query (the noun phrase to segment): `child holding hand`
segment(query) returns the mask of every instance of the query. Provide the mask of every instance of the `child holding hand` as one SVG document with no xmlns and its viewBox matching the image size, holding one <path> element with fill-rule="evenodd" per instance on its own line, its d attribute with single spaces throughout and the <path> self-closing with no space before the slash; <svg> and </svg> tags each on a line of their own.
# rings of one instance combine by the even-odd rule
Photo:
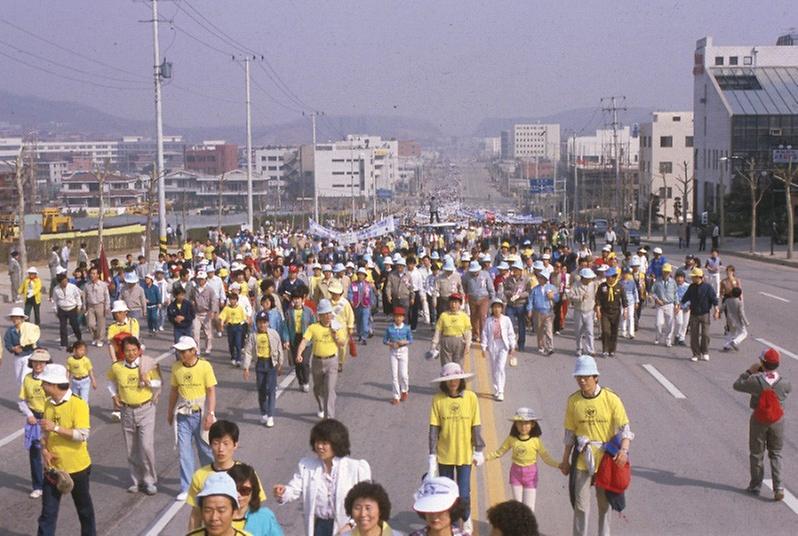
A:
<svg viewBox="0 0 798 536">
<path fill-rule="evenodd" d="M 404 323 L 405 309 L 401 307 L 394 307 L 393 312 L 393 324 L 388 326 L 382 342 L 390 348 L 390 359 L 392 376 L 393 394 L 391 404 L 396 405 L 408 399 L 409 382 L 408 365 L 408 345 L 413 342 L 412 332 L 409 326 Z"/>
<path fill-rule="evenodd" d="M 512 450 L 512 462 L 509 477 L 514 499 L 523 502 L 534 512 L 536 499 L 536 491 L 538 482 L 537 459 L 539 455 L 547 465 L 557 468 L 559 464 L 548 452 L 540 439 L 542 431 L 537 421 L 541 420 L 531 408 L 521 407 L 516 412 L 514 416 L 510 419 L 513 423 L 508 436 L 499 449 L 487 455 L 486 460 L 492 460 L 497 459 L 504 455 L 508 450 Z"/>
</svg>

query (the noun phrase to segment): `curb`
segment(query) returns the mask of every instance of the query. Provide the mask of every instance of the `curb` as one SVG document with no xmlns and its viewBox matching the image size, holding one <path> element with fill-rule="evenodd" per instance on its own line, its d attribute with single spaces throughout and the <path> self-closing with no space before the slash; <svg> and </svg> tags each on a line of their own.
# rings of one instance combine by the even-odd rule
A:
<svg viewBox="0 0 798 536">
<path fill-rule="evenodd" d="M 768 255 L 754 254 L 743 252 L 728 250 L 721 250 L 722 254 L 733 256 L 749 260 L 757 261 L 771 264 L 784 266 L 796 269 L 798 269 L 798 261 L 785 259 L 778 257 L 772 257 Z"/>
</svg>

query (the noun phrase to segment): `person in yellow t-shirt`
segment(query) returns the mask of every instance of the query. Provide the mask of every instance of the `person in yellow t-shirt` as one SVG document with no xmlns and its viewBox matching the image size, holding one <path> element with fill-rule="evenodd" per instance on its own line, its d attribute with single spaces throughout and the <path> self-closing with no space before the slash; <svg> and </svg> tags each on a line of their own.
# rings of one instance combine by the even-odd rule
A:
<svg viewBox="0 0 798 536">
<path fill-rule="evenodd" d="M 337 357 L 339 348 L 343 348 L 347 339 L 347 328 L 333 323 L 333 307 L 329 300 L 323 299 L 319 302 L 318 311 L 318 322 L 311 324 L 306 330 L 296 351 L 295 362 L 301 364 L 303 360 L 303 353 L 309 342 L 312 344 L 311 373 L 313 380 L 313 392 L 319 408 L 317 415 L 320 419 L 325 417 L 334 419 L 336 395 L 335 390 L 337 381 L 338 367 Z"/>
<path fill-rule="evenodd" d="M 233 458 L 238 447 L 240 432 L 239 427 L 233 422 L 225 420 L 219 420 L 212 425 L 209 431 L 209 440 L 213 456 L 213 462 L 196 470 L 193 475 L 185 503 L 192 507 L 187 530 L 192 531 L 202 525 L 202 516 L 197 497 L 204 487 L 210 475 L 226 472 L 234 466 L 241 463 Z M 261 502 L 265 502 L 267 497 L 261 484 L 259 497 Z M 260 484 L 260 479 L 256 476 Z"/>
<path fill-rule="evenodd" d="M 180 468 L 180 477 L 181 491 L 176 500 L 185 500 L 195 467 L 192 444 L 196 445 L 201 465 L 209 465 L 212 461 L 212 454 L 209 444 L 202 437 L 204 431 L 208 431 L 215 420 L 216 390 L 217 381 L 212 366 L 208 361 L 199 358 L 197 345 L 192 337 L 182 336 L 173 346 L 179 356 L 179 362 L 174 365 L 170 381 L 171 388 L 167 416 L 167 421 L 170 427 L 174 425 L 176 430 Z"/>
<path fill-rule="evenodd" d="M 440 359 L 442 364 L 453 362 L 463 365 L 464 357 L 470 351 L 471 341 L 471 322 L 469 316 L 460 309 L 463 301 L 462 295 L 456 293 L 449 295 L 449 310 L 441 313 L 435 325 L 435 330 L 432 340 L 432 352 L 440 352 Z"/>
<path fill-rule="evenodd" d="M 330 300 L 333 310 L 333 318 L 345 329 L 346 337 L 345 343 L 349 343 L 349 338 L 354 334 L 355 328 L 355 315 L 351 303 L 347 299 L 343 297 L 345 290 L 352 285 L 344 285 L 339 281 L 335 281 L 329 285 Z M 342 372 L 346 360 L 347 348 L 346 344 L 338 349 L 338 373 Z"/>
<path fill-rule="evenodd" d="M 92 363 L 87 354 L 86 344 L 82 341 L 76 341 L 69 350 L 71 354 L 67 359 L 66 365 L 70 378 L 71 388 L 74 394 L 79 395 L 88 405 L 90 402 L 90 388 L 96 390 L 97 385 Z"/>
<path fill-rule="evenodd" d="M 213 473 L 206 481 L 201 491 L 197 494 L 198 508 L 200 512 L 200 523 L 205 526 L 187 532 L 186 536 L 252 536 L 249 532 L 239 529 L 234 526 L 236 512 L 240 508 L 239 495 L 235 482 L 227 472 Z"/>
<path fill-rule="evenodd" d="M 458 483 L 460 498 L 466 511 L 464 518 L 467 523 L 470 519 L 470 487 L 471 465 L 481 465 L 484 461 L 484 443 L 481 437 L 481 424 L 478 399 L 474 392 L 466 389 L 466 379 L 472 378 L 473 374 L 464 372 L 459 363 L 451 362 L 443 365 L 440 376 L 431 382 L 438 383 L 441 392 L 434 394 L 430 411 L 430 431 L 429 474 L 447 477 Z"/>
<path fill-rule="evenodd" d="M 25 443 L 28 447 L 32 487 L 30 497 L 36 499 L 42 496 L 43 485 L 42 446 L 40 436 L 39 419 L 41 419 L 45 408 L 46 396 L 39 377 L 43 372 L 46 365 L 51 362 L 51 355 L 44 349 L 35 349 L 28 359 L 32 372 L 27 374 L 23 379 L 20 389 L 18 406 L 20 410 L 26 417 L 26 438 Z M 27 437 L 30 431 L 30 439 Z"/>
<path fill-rule="evenodd" d="M 560 468 L 564 475 L 569 476 L 571 471 L 575 471 L 573 486 L 574 507 L 573 528 L 575 534 L 587 534 L 588 518 L 590 507 L 590 490 L 593 476 L 598 468 L 604 455 L 602 444 L 609 442 L 618 434 L 621 439 L 621 446 L 613 460 L 620 467 L 625 466 L 628 458 L 629 445 L 634 436 L 630 429 L 629 420 L 622 401 L 617 394 L 598 384 L 599 372 L 593 356 L 583 355 L 577 358 L 573 374 L 579 387 L 578 391 L 569 396 L 564 419 L 565 445 Z M 596 492 L 599 514 L 599 526 L 602 532 L 609 532 L 609 503 L 604 490 L 596 486 Z M 586 448 L 591 449 L 593 466 L 589 468 L 584 453 L 574 448 L 580 437 L 591 441 Z"/>
<path fill-rule="evenodd" d="M 149 496 L 157 493 L 157 474 L 155 466 L 154 438 L 156 407 L 156 392 L 162 386 L 159 365 L 147 363 L 149 359 L 142 355 L 141 344 L 135 337 L 131 336 L 123 340 L 124 361 L 118 361 L 108 370 L 109 390 L 112 394 L 115 409 L 121 410 L 122 429 L 132 484 L 128 489 L 131 494 L 142 490 Z"/>
<path fill-rule="evenodd" d="M 239 305 L 239 295 L 232 291 L 227 294 L 228 302 L 219 314 L 219 319 L 223 327 L 226 327 L 228 342 L 228 346 L 231 358 L 231 364 L 240 368 L 242 361 L 242 352 L 244 344 L 244 337 L 247 320 L 247 316 L 244 308 Z"/>
<path fill-rule="evenodd" d="M 537 464 L 538 456 L 549 466 L 558 468 L 559 464 L 547 451 L 540 438 L 542 432 L 539 423 L 539 418 L 534 411 L 526 407 L 520 407 L 509 421 L 513 422 L 508 436 L 499 448 L 486 456 L 486 460 L 495 460 L 500 458 L 509 450 L 512 454 L 512 461 L 509 478 L 514 500 L 525 503 L 534 513 L 536 498 L 536 492 L 538 481 L 538 469 Z"/>
<path fill-rule="evenodd" d="M 80 398 L 73 395 L 69 387 L 69 380 L 66 368 L 59 364 L 47 364 L 39 378 L 47 398 L 40 425 L 43 435 L 42 457 L 46 470 L 51 468 L 63 471 L 69 474 L 74 484 L 71 494 L 76 508 L 81 527 L 81 534 L 96 534 L 96 521 L 89 486 L 91 462 L 87 444 L 90 430 L 90 417 L 88 404 Z M 55 534 L 61 495 L 52 481 L 47 477 L 44 481 L 42 500 L 42 510 L 39 519 L 38 534 Z"/>
</svg>

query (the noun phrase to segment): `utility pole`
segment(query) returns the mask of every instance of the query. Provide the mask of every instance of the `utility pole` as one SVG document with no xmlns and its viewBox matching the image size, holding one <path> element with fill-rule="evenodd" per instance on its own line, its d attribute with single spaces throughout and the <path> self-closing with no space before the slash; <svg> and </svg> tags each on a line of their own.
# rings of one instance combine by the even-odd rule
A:
<svg viewBox="0 0 798 536">
<path fill-rule="evenodd" d="M 619 106 L 617 101 L 621 101 L 625 102 L 625 96 L 613 96 L 602 98 L 602 104 L 609 102 L 609 106 L 602 106 L 602 110 L 610 113 L 612 118 L 611 122 L 611 126 L 613 133 L 613 148 L 615 164 L 615 181 L 614 204 L 619 224 L 623 217 L 622 213 L 623 209 L 622 204 L 623 200 L 620 167 L 620 150 L 618 138 L 618 130 L 620 125 L 618 119 L 618 111 L 624 111 L 628 109 L 624 106 Z"/>
<path fill-rule="evenodd" d="M 314 160 L 313 190 L 314 204 L 314 220 L 319 223 L 319 200 L 316 176 L 315 155 L 317 139 L 316 118 L 320 115 L 324 115 L 324 112 L 314 111 L 306 114 L 303 111 L 303 115 L 309 115 L 311 119 L 312 131 L 313 156 Z"/>
<path fill-rule="evenodd" d="M 573 213 L 573 218 L 575 221 L 578 220 L 579 203 L 578 194 L 578 157 L 576 147 L 576 132 L 572 136 L 572 146 L 571 151 L 573 156 L 573 160 L 574 190 Z"/>
<path fill-rule="evenodd" d="M 252 171 L 252 129 L 251 106 L 250 69 L 250 57 L 245 57 L 243 61 L 245 68 L 245 83 L 246 93 L 245 97 L 246 111 L 246 132 L 247 178 L 247 201 L 248 227 L 250 232 L 254 232 L 253 219 L 253 194 Z"/>
<path fill-rule="evenodd" d="M 157 0 L 152 0 L 153 47 L 155 99 L 156 127 L 156 174 L 158 182 L 159 228 L 159 249 L 164 255 L 167 251 L 166 238 L 166 211 L 165 188 L 163 135 L 162 106 L 161 79 L 163 75 L 159 49 L 158 16 Z M 149 261 L 149 250 L 146 254 Z"/>
</svg>

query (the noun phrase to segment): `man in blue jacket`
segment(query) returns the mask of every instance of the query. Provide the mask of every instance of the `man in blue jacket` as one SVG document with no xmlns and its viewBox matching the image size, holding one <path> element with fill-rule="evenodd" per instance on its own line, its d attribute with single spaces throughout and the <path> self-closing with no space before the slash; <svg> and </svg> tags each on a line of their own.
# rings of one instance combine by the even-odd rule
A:
<svg viewBox="0 0 798 536">
<path fill-rule="evenodd" d="M 285 311 L 282 337 L 285 349 L 289 351 L 289 361 L 294 363 L 296 376 L 299 385 L 303 392 L 309 392 L 311 354 L 309 345 L 306 349 L 302 363 L 295 363 L 296 352 L 308 327 L 316 321 L 312 310 L 304 304 L 304 289 L 300 288 L 291 294 L 290 308 Z"/>
<path fill-rule="evenodd" d="M 710 314 L 713 310 L 718 317 L 718 300 L 713 287 L 703 280 L 703 271 L 699 268 L 694 268 L 690 275 L 693 281 L 681 299 L 682 305 L 689 302 L 690 314 L 689 326 L 691 338 L 690 344 L 692 352 L 691 361 L 696 362 L 700 359 L 707 362 L 710 358 L 708 351 L 709 342 Z"/>
</svg>

